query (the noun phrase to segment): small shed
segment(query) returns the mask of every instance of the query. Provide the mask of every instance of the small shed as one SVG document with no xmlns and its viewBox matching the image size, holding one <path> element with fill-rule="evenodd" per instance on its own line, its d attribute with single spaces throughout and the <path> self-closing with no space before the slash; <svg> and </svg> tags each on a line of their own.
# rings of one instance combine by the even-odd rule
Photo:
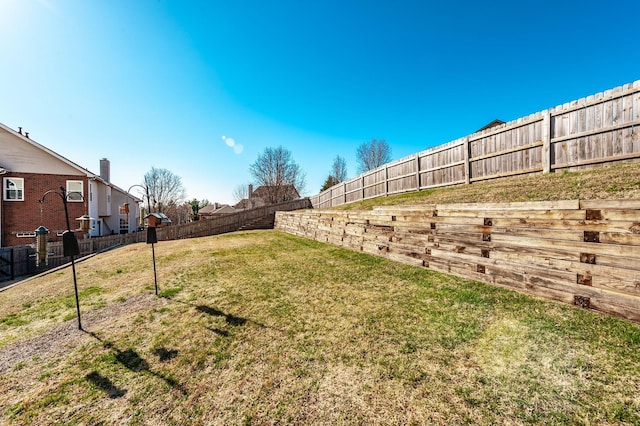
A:
<svg viewBox="0 0 640 426">
<path fill-rule="evenodd" d="M 171 225 L 171 220 L 165 214 L 161 213 L 150 213 L 144 217 L 145 220 L 148 227 L 152 227 L 159 228 Z"/>
</svg>

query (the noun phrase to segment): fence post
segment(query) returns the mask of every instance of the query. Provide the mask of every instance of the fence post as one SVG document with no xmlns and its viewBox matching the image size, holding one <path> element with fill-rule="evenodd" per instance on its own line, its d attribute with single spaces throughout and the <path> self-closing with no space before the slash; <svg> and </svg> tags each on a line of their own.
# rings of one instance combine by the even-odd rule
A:
<svg viewBox="0 0 640 426">
<path fill-rule="evenodd" d="M 386 163 L 384 167 L 385 173 L 385 197 L 388 196 L 388 166 Z"/>
<path fill-rule="evenodd" d="M 464 169 L 465 177 L 465 184 L 470 184 L 470 175 L 471 171 L 470 164 L 470 145 L 469 136 L 465 136 L 463 144 L 464 154 L 464 165 L 465 171 Z"/>
<path fill-rule="evenodd" d="M 344 203 L 342 204 L 346 204 L 347 202 L 346 185 L 346 181 L 344 181 L 343 184 L 343 191 Z"/>
<path fill-rule="evenodd" d="M 543 173 L 549 173 L 551 170 L 551 161 L 552 163 L 551 154 L 552 156 L 551 147 L 551 128 L 550 113 L 548 109 L 543 112 L 542 133 L 542 140 L 543 144 L 542 153 L 542 159 Z"/>
<path fill-rule="evenodd" d="M 362 196 L 361 199 L 364 200 L 365 196 L 365 180 L 364 173 L 360 176 L 362 176 L 361 181 Z"/>
<path fill-rule="evenodd" d="M 421 186 L 420 183 L 420 160 L 419 153 L 416 153 L 415 155 L 415 159 L 416 179 L 416 190 L 419 191 Z"/>
</svg>

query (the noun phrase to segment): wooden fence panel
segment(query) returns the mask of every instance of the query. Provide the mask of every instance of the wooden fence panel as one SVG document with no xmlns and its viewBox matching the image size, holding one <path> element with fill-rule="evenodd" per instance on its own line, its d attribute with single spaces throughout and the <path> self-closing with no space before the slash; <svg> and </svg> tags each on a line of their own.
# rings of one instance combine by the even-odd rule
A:
<svg viewBox="0 0 640 426">
<path fill-rule="evenodd" d="M 387 167 L 387 193 L 392 194 L 419 190 L 418 189 L 417 172 L 417 164 L 415 156 L 407 157 L 390 164 Z"/>
<path fill-rule="evenodd" d="M 419 161 L 417 163 L 419 167 L 418 173 L 420 177 L 420 189 L 452 185 L 464 183 L 466 174 L 465 167 L 465 145 L 463 140 L 457 140 L 444 145 L 435 149 L 424 151 L 418 154 Z"/>
<path fill-rule="evenodd" d="M 560 106 L 550 110 L 552 115 L 552 138 L 551 142 L 554 146 L 552 160 L 552 168 L 556 169 L 603 164 L 640 158 L 640 144 L 637 140 L 640 121 L 636 117 L 634 106 L 640 90 L 640 82 L 635 82 Z"/>
<path fill-rule="evenodd" d="M 362 199 L 363 190 L 362 183 L 362 177 L 358 177 L 350 180 L 345 183 L 345 193 L 346 203 L 357 201 Z"/>
<path fill-rule="evenodd" d="M 331 188 L 331 206 L 336 206 L 342 204 L 344 204 L 345 194 L 345 186 L 344 184 L 342 185 L 337 185 Z"/>
<path fill-rule="evenodd" d="M 470 137 L 470 152 L 469 157 L 471 182 L 476 181 L 525 173 L 541 172 L 543 168 L 542 160 L 543 138 L 543 114 L 539 113 L 529 117 L 517 120 L 513 123 L 509 123 L 496 128 L 490 128 L 475 136 Z"/>
<path fill-rule="evenodd" d="M 380 168 L 370 171 L 363 175 L 363 199 L 378 197 L 387 195 L 387 191 L 386 186 L 387 182 L 386 177 L 386 168 Z"/>
</svg>

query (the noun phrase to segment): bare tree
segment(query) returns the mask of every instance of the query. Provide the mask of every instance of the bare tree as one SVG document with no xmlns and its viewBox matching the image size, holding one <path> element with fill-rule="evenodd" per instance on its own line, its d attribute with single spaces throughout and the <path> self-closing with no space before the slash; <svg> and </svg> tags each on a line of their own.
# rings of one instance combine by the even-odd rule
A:
<svg viewBox="0 0 640 426">
<path fill-rule="evenodd" d="M 192 213 L 192 207 L 190 203 L 186 202 L 178 202 L 171 200 L 167 205 L 163 206 L 164 212 L 171 220 L 173 225 L 177 225 L 191 222 L 193 220 Z"/>
<path fill-rule="evenodd" d="M 266 147 L 264 151 L 250 167 L 250 171 L 255 183 L 259 186 L 263 186 L 267 196 L 265 202 L 272 204 L 288 200 L 292 198 L 292 187 L 300 194 L 304 189 L 306 176 L 300 167 L 291 157 L 291 152 L 281 146 L 277 148 Z"/>
<path fill-rule="evenodd" d="M 181 204 L 185 197 L 185 189 L 182 184 L 181 178 L 170 171 L 166 169 L 152 167 L 144 176 L 144 180 L 143 184 L 148 190 L 150 207 L 150 211 L 155 210 L 162 213 L 169 205 L 177 205 Z"/>
<path fill-rule="evenodd" d="M 391 150 L 385 139 L 378 140 L 374 139 L 369 142 L 364 142 L 357 147 L 356 156 L 358 164 L 358 171 L 361 173 L 377 168 L 391 161 Z"/>
<path fill-rule="evenodd" d="M 338 155 L 334 160 L 332 167 L 331 176 L 334 178 L 335 184 L 345 181 L 347 178 L 347 171 L 346 160 L 342 157 Z"/>
<path fill-rule="evenodd" d="M 247 199 L 249 195 L 248 192 L 248 184 L 240 184 L 232 191 L 232 195 L 235 202 L 237 203 L 244 199 Z"/>
</svg>

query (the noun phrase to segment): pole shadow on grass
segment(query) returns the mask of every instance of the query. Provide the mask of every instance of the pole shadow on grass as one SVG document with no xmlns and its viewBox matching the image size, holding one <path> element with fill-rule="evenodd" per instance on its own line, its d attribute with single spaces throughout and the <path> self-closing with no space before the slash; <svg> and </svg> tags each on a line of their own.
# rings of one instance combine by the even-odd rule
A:
<svg viewBox="0 0 640 426">
<path fill-rule="evenodd" d="M 138 373 L 146 373 L 163 380 L 170 386 L 186 394 L 184 387 L 174 379 L 152 370 L 147 361 L 143 358 L 133 349 L 119 350 L 111 341 L 105 341 L 93 332 L 89 332 L 90 335 L 103 343 L 103 347 L 114 351 L 116 361 L 131 371 Z M 178 350 L 169 350 L 165 348 L 158 348 L 153 353 L 158 356 L 160 361 L 163 362 L 173 358 L 178 354 Z M 93 382 L 96 386 L 101 387 L 97 383 L 102 376 L 97 373 L 92 376 L 97 382 L 92 381 L 87 375 L 87 379 Z M 111 383 L 108 378 L 103 378 L 109 383 Z M 107 382 L 102 381 L 103 384 Z"/>
<path fill-rule="evenodd" d="M 250 323 L 255 325 L 260 328 L 268 328 L 282 331 L 272 327 L 268 326 L 253 320 L 241 317 L 234 316 L 233 314 L 229 314 L 207 305 L 196 305 L 175 299 L 166 298 L 174 302 L 194 307 L 198 311 L 214 317 L 223 317 L 227 324 L 234 327 L 241 326 Z M 228 337 L 230 332 L 217 328 L 205 327 L 209 330 L 224 337 Z"/>
</svg>

